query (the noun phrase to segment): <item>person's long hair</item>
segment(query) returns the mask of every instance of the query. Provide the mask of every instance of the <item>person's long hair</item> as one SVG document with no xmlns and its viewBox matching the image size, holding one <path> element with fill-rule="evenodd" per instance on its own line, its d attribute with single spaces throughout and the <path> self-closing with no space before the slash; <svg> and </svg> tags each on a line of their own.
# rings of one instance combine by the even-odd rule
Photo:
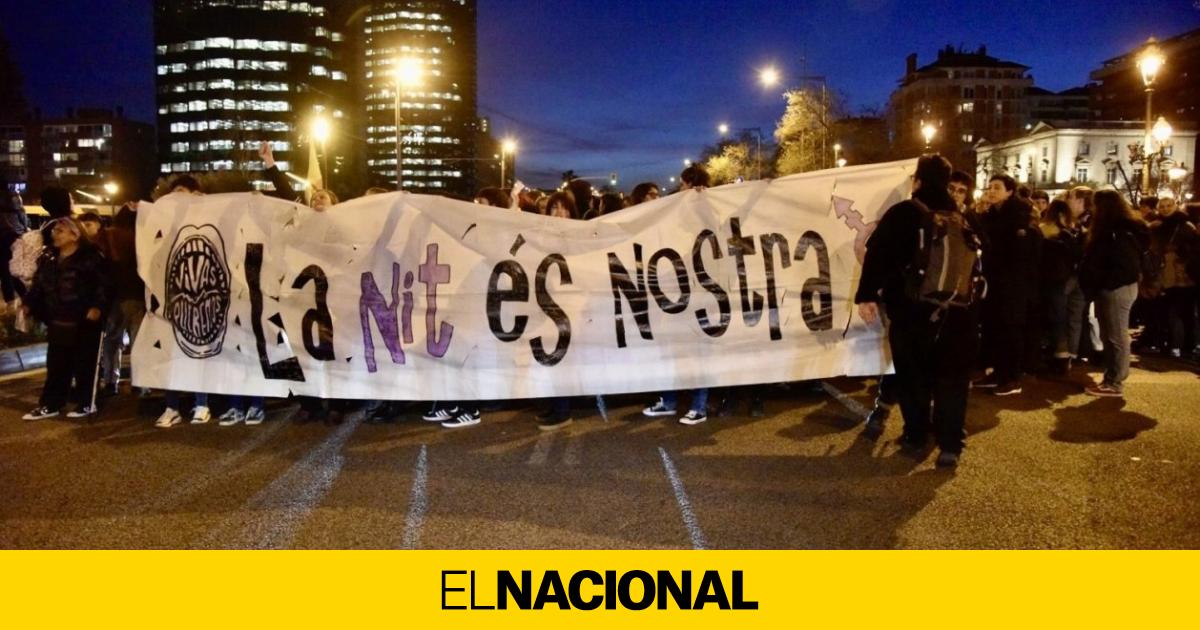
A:
<svg viewBox="0 0 1200 630">
<path fill-rule="evenodd" d="M 1088 239 L 1088 248 L 1104 239 L 1110 239 L 1124 227 L 1132 225 L 1145 225 L 1144 220 L 1136 214 L 1131 206 L 1120 193 L 1114 190 L 1103 190 L 1095 193 L 1093 198 L 1094 208 L 1094 214 Z"/>
</svg>

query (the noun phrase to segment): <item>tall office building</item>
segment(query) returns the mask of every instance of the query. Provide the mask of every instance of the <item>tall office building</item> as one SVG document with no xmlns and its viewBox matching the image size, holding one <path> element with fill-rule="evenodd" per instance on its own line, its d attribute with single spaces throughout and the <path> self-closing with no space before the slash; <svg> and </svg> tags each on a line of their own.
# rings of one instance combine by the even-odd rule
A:
<svg viewBox="0 0 1200 630">
<path fill-rule="evenodd" d="M 467 197 L 474 195 L 479 120 L 476 113 L 476 4 L 474 0 L 377 0 L 368 5 L 361 19 L 360 93 L 367 141 L 366 154 L 368 174 L 373 185 L 394 187 L 397 183 L 397 144 L 401 145 L 400 176 L 404 190 Z M 418 68 L 416 81 L 406 85 L 397 80 L 397 70 L 404 66 Z"/>
<path fill-rule="evenodd" d="M 345 35 L 338 29 L 340 15 L 348 3 L 336 0 L 155 0 L 158 126 L 160 169 L 164 175 L 189 172 L 240 171 L 258 187 L 266 187 L 258 151 L 260 141 L 269 142 L 281 167 L 303 177 L 307 172 L 313 118 L 326 116 L 332 131 L 327 147 L 320 146 L 323 171 L 335 190 L 361 192 L 361 182 L 354 182 L 348 157 L 354 155 L 357 126 L 349 105 L 353 92 L 342 49 Z"/>
</svg>

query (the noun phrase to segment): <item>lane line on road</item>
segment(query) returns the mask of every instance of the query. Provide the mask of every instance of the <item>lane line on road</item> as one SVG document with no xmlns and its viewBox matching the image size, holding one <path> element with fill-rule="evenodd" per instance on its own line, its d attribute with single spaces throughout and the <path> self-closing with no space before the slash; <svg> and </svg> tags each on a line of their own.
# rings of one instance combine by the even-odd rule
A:
<svg viewBox="0 0 1200 630">
<path fill-rule="evenodd" d="M 569 467 L 577 467 L 579 463 L 579 457 L 580 443 L 583 439 L 579 436 L 568 437 L 563 458 L 563 463 Z"/>
<path fill-rule="evenodd" d="M 680 478 L 673 463 L 666 450 L 661 445 L 658 449 L 667 475 L 673 489 L 685 525 L 688 530 L 693 548 L 697 550 L 703 550 L 708 547 L 704 536 Z"/>
<path fill-rule="evenodd" d="M 419 537 L 423 522 L 428 506 L 427 489 L 426 491 L 428 471 L 427 454 L 427 446 L 422 444 L 416 463 L 410 497 L 409 509 L 406 517 L 402 548 L 407 550 L 418 549 Z"/>
<path fill-rule="evenodd" d="M 296 533 L 332 486 L 345 463 L 340 451 L 364 419 L 364 414 L 360 412 L 349 416 L 339 428 L 305 456 L 250 499 L 236 512 L 211 531 L 200 546 L 206 548 L 284 549 L 290 545 Z"/>
<path fill-rule="evenodd" d="M 871 412 L 866 407 L 837 388 L 824 381 L 821 384 L 823 389 L 830 395 L 858 418 L 863 420 Z"/>
<path fill-rule="evenodd" d="M 155 513 L 178 506 L 197 495 L 217 479 L 221 478 L 241 460 L 269 440 L 286 425 L 290 425 L 294 413 L 278 421 L 269 422 L 260 430 L 256 430 L 254 436 L 240 445 L 237 449 L 226 453 L 208 465 L 199 473 L 186 475 L 182 480 L 173 484 L 162 496 L 143 507 L 142 511 L 146 513 Z M 124 512 L 134 512 L 138 506 L 134 505 Z"/>
<path fill-rule="evenodd" d="M 548 434 L 544 433 L 538 437 L 534 447 L 527 461 L 527 465 L 534 466 L 540 466 L 545 464 L 548 458 L 552 444 L 556 434 L 552 433 Z"/>
</svg>

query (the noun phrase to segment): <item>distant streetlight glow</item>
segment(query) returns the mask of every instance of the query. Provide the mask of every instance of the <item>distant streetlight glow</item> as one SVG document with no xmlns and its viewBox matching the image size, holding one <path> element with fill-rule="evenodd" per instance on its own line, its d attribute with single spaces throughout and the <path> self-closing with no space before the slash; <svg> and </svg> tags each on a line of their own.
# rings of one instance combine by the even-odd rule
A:
<svg viewBox="0 0 1200 630">
<path fill-rule="evenodd" d="M 419 86 L 422 81 L 424 72 L 421 60 L 417 58 L 407 57 L 396 60 L 394 73 L 398 84 L 403 87 L 408 88 Z"/>
<path fill-rule="evenodd" d="M 689 167 L 692 166 L 693 162 L 689 159 L 685 159 L 684 158 L 683 163 L 685 167 Z"/>
<path fill-rule="evenodd" d="M 921 133 L 924 139 L 927 150 L 931 145 L 937 133 L 937 129 L 931 124 L 925 124 L 921 129 Z"/>
<path fill-rule="evenodd" d="M 728 124 L 722 123 L 718 126 L 719 133 L 723 136 L 728 134 L 730 129 Z"/>
<path fill-rule="evenodd" d="M 1148 41 L 1146 47 L 1137 60 L 1137 65 L 1142 75 L 1144 85 L 1148 88 L 1152 87 L 1159 71 L 1165 63 L 1165 59 L 1158 47 L 1155 38 L 1151 37 Z"/>
<path fill-rule="evenodd" d="M 1159 117 L 1152 130 L 1152 134 L 1154 138 L 1160 145 L 1166 143 L 1171 137 L 1173 132 L 1173 128 L 1163 117 Z"/>
<path fill-rule="evenodd" d="M 846 166 L 847 162 L 848 161 L 844 158 L 839 158 L 837 161 L 837 165 L 839 168 L 844 167 Z"/>
<path fill-rule="evenodd" d="M 780 82 L 780 73 L 775 67 L 771 66 L 761 70 L 759 74 L 759 78 L 761 85 L 765 88 L 775 87 Z"/>
<path fill-rule="evenodd" d="M 507 163 L 509 156 L 515 156 L 518 148 L 518 145 L 515 139 L 510 137 L 504 139 L 501 144 L 501 152 L 500 159 L 501 173 L 500 188 L 507 188 Z M 514 160 L 514 172 L 515 170 L 515 158 Z"/>
<path fill-rule="evenodd" d="M 324 144 L 328 141 L 331 133 L 331 128 L 329 120 L 323 116 L 317 116 L 312 120 L 311 132 L 313 139 L 319 143 Z"/>
<path fill-rule="evenodd" d="M 116 195 L 119 190 L 119 186 L 114 182 L 108 182 L 104 184 L 104 189 L 107 194 L 111 197 Z"/>
</svg>

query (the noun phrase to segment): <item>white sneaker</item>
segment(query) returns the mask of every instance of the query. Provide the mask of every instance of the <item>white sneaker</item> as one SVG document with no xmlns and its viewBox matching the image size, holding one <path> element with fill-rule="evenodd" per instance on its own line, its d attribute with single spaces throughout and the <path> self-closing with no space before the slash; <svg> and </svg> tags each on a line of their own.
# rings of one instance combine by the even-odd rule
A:
<svg viewBox="0 0 1200 630">
<path fill-rule="evenodd" d="M 246 420 L 246 414 L 235 408 L 230 408 L 220 416 L 218 424 L 223 427 L 232 426 L 242 422 Z"/>
<path fill-rule="evenodd" d="M 435 408 L 425 413 L 421 418 L 426 421 L 441 423 L 450 421 L 460 414 L 460 410 L 457 406 L 452 408 Z"/>
<path fill-rule="evenodd" d="M 667 407 L 661 397 L 655 404 L 644 409 L 642 413 L 645 416 L 651 417 L 670 416 L 676 415 L 676 410 Z"/>
<path fill-rule="evenodd" d="M 707 415 L 703 412 L 698 412 L 694 410 L 691 410 L 680 419 L 679 422 L 686 425 L 694 425 L 702 423 L 707 420 Z"/>
<path fill-rule="evenodd" d="M 70 411 L 66 414 L 68 418 L 76 419 L 90 416 L 97 413 L 97 409 L 93 404 Z"/>
<path fill-rule="evenodd" d="M 191 421 L 192 424 L 205 424 L 211 421 L 212 415 L 208 406 L 196 406 L 193 411 L 193 415 Z"/>
<path fill-rule="evenodd" d="M 59 416 L 59 411 L 48 408 L 49 407 L 42 406 L 24 415 L 23 419 L 27 421 L 32 421 L 55 417 Z"/>
<path fill-rule="evenodd" d="M 265 419 L 265 412 L 262 408 L 250 407 L 247 411 L 244 417 L 244 421 L 246 425 L 252 426 L 261 424 Z"/>
<path fill-rule="evenodd" d="M 182 423 L 183 419 L 177 410 L 170 408 L 166 408 L 155 423 L 155 426 L 159 428 L 170 428 Z"/>
</svg>

